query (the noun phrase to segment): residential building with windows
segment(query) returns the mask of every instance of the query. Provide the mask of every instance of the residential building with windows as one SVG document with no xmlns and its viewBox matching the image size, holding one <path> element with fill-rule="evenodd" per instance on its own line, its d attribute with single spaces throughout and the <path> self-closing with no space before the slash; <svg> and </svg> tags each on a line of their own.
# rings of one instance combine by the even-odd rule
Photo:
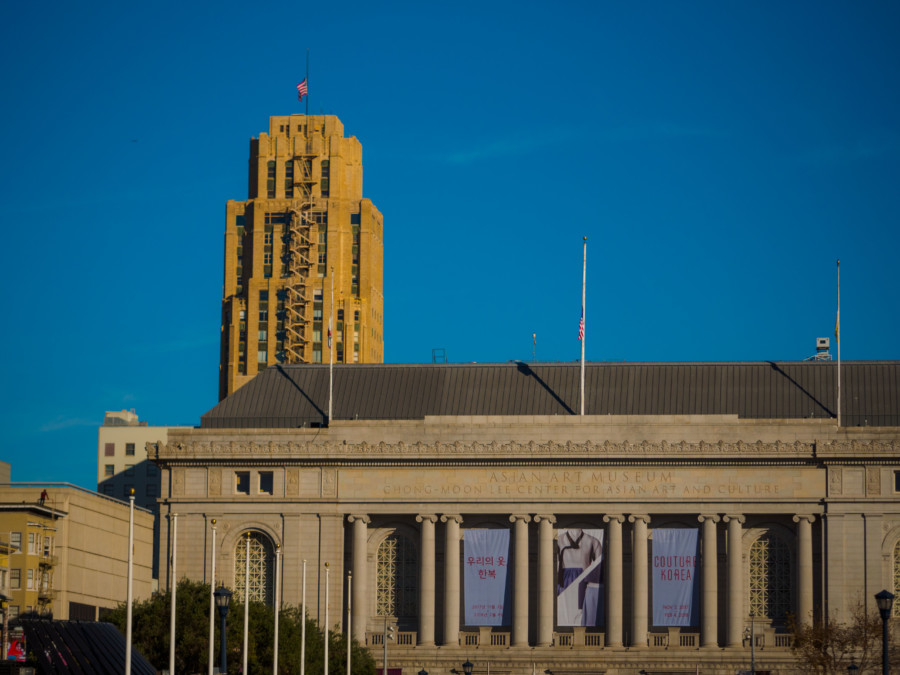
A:
<svg viewBox="0 0 900 675">
<path fill-rule="evenodd" d="M 147 459 L 146 443 L 166 442 L 170 427 L 148 426 L 147 421 L 141 421 L 133 408 L 132 410 L 106 411 L 103 425 L 99 427 L 97 463 L 97 492 L 127 502 L 132 488 L 134 492 L 136 505 L 154 512 L 154 578 L 156 578 L 158 549 L 159 519 L 160 474 L 156 464 Z"/>
<path fill-rule="evenodd" d="M 213 549 L 217 580 L 242 593 L 249 554 L 251 597 L 272 604 L 280 587 L 281 601 L 299 606 L 304 578 L 311 617 L 342 622 L 350 611 L 350 632 L 382 662 L 386 626 L 395 628 L 397 639 L 388 646 L 388 669 L 448 673 L 469 659 L 477 671 L 523 675 L 545 672 L 585 675 L 688 672 L 727 675 L 749 668 L 753 638 L 757 671 L 795 672 L 790 619 L 847 621 L 859 605 L 874 612 L 874 594 L 885 588 L 900 596 L 900 362 L 843 362 L 840 424 L 836 421 L 836 362 L 587 364 L 584 415 L 580 416 L 578 364 L 498 364 L 346 365 L 334 368 L 334 418 L 327 421 L 328 366 L 289 366 L 266 370 L 202 416 L 199 428 L 175 431 L 149 451 L 162 470 L 163 560 L 171 548 L 170 515 L 178 513 L 178 574 L 209 582 Z M 489 607 L 477 583 L 503 578 Z M 281 584 L 275 584 L 275 550 L 281 550 Z M 352 599 L 345 594 L 352 571 Z M 673 540 L 686 547 L 674 555 Z M 497 548 L 485 555 L 485 540 Z"/>
<path fill-rule="evenodd" d="M 383 221 L 381 213 L 362 193 L 362 146 L 356 137 L 345 137 L 342 123 L 334 115 L 270 117 L 269 131 L 250 141 L 248 200 L 227 202 L 220 366 L 220 400 L 272 364 L 329 363 L 329 329 L 332 335 L 335 363 L 379 363 L 383 361 Z"/>
<path fill-rule="evenodd" d="M 100 610 L 113 608 L 126 598 L 129 504 L 66 483 L 0 483 L 0 532 L 9 534 L 9 618 L 13 619 L 23 614 L 34 614 L 61 619 L 95 620 Z M 148 598 L 152 589 L 153 513 L 136 506 L 134 517 L 135 548 L 134 569 L 135 598 Z M 48 494 L 42 505 L 40 495 L 45 489 Z"/>
</svg>

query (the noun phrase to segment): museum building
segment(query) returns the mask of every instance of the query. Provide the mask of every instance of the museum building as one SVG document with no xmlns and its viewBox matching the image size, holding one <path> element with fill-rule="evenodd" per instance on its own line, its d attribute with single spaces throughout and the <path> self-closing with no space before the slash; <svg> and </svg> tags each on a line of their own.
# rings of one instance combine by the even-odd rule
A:
<svg viewBox="0 0 900 675">
<path fill-rule="evenodd" d="M 896 593 L 900 573 L 900 362 L 843 362 L 839 399 L 835 362 L 592 364 L 586 366 L 585 415 L 580 416 L 578 364 L 363 364 L 335 367 L 331 394 L 328 366 L 271 366 L 202 416 L 199 428 L 170 430 L 168 440 L 147 447 L 162 472 L 161 586 L 167 586 L 173 528 L 177 533 L 177 575 L 210 582 L 215 550 L 215 580 L 243 594 L 248 577 L 250 597 L 273 604 L 279 568 L 281 603 L 299 605 L 304 591 L 310 616 L 352 633 L 382 663 L 385 632 L 397 635 L 388 645 L 388 672 L 447 674 L 468 660 L 477 674 L 730 673 L 750 666 L 751 641 L 758 671 L 792 673 L 791 626 L 816 619 L 847 621 L 859 605 L 874 611 L 874 594 L 884 588 Z"/>
</svg>

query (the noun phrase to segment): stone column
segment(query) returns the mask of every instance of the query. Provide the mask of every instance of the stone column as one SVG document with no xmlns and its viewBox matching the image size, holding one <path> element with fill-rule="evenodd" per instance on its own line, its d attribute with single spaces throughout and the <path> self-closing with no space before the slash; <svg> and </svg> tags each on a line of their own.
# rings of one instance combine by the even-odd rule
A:
<svg viewBox="0 0 900 675">
<path fill-rule="evenodd" d="M 630 515 L 629 522 L 633 523 L 633 588 L 632 631 L 631 646 L 647 647 L 649 595 L 648 597 L 648 532 L 647 525 L 651 517 L 645 515 Z"/>
<path fill-rule="evenodd" d="M 347 520 L 353 524 L 353 540 L 352 563 L 353 580 L 352 589 L 352 628 L 353 638 L 365 645 L 368 611 L 366 604 L 368 598 L 367 587 L 368 575 L 367 564 L 367 524 L 371 521 L 367 515 L 350 515 Z"/>
<path fill-rule="evenodd" d="M 528 546 L 528 524 L 531 519 L 529 515 L 510 515 L 510 522 L 514 523 L 515 537 L 515 563 L 513 585 L 513 611 L 512 646 L 528 646 L 528 597 L 529 593 L 528 572 L 529 563 Z"/>
<path fill-rule="evenodd" d="M 556 596 L 555 592 L 556 588 L 553 561 L 553 551 L 554 543 L 553 526 L 556 520 L 554 515 L 535 515 L 535 521 L 539 523 L 538 576 L 538 619 L 537 646 L 551 646 L 553 637 L 554 609 Z"/>
<path fill-rule="evenodd" d="M 606 645 L 612 647 L 623 647 L 623 588 L 622 553 L 622 525 L 625 516 L 619 515 L 606 515 L 603 519 L 608 525 L 608 539 L 607 552 L 608 568 L 606 584 L 607 594 Z"/>
<path fill-rule="evenodd" d="M 459 527 L 462 521 L 462 516 L 443 514 L 440 520 L 446 524 L 445 535 L 445 547 L 444 610 L 444 628 L 443 645 L 448 646 L 459 646 L 460 602 L 460 538 Z"/>
<path fill-rule="evenodd" d="M 797 615 L 801 625 L 809 625 L 812 619 L 813 603 L 813 582 L 812 537 L 811 525 L 816 517 L 812 515 L 795 515 L 792 520 L 797 523 L 798 575 L 799 586 L 798 591 L 798 597 Z"/>
<path fill-rule="evenodd" d="M 726 646 L 731 647 L 742 647 L 744 614 L 743 581 L 743 561 L 742 524 L 746 521 L 743 515 L 726 515 L 723 520 L 728 523 L 727 538 L 728 572 L 728 617 Z"/>
<path fill-rule="evenodd" d="M 717 533 L 716 524 L 720 519 L 718 515 L 701 515 L 697 518 L 702 524 L 702 549 L 701 554 L 702 576 L 702 587 L 701 647 L 718 647 L 717 588 Z"/>
<path fill-rule="evenodd" d="M 416 517 L 417 522 L 421 522 L 420 579 L 419 616 L 418 645 L 433 646 L 435 629 L 435 579 L 436 575 L 435 562 L 435 524 L 437 520 L 437 516 L 433 514 L 421 514 Z"/>
</svg>

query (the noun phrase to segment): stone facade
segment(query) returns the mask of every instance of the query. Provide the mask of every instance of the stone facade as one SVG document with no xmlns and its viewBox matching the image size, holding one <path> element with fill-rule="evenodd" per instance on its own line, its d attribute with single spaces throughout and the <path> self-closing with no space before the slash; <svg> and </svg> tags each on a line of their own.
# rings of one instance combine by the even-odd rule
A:
<svg viewBox="0 0 900 675">
<path fill-rule="evenodd" d="M 302 570 L 306 561 L 307 601 L 312 617 L 325 619 L 325 562 L 330 563 L 329 616 L 346 630 L 346 575 L 353 571 L 351 632 L 381 660 L 385 620 L 398 629 L 398 641 L 389 647 L 389 665 L 407 672 L 448 673 L 469 658 L 480 672 L 503 673 L 667 673 L 678 672 L 731 673 L 748 666 L 751 607 L 766 607 L 757 560 L 762 542 L 782 547 L 781 592 L 800 622 L 825 614 L 844 619 L 860 602 L 872 610 L 874 593 L 883 588 L 894 590 L 895 548 L 900 538 L 900 428 L 836 428 L 833 420 L 745 420 L 732 415 L 599 416 L 433 416 L 421 420 L 335 421 L 324 429 L 197 429 L 171 432 L 168 441 L 149 448 L 162 470 L 162 514 L 178 512 L 178 573 L 209 582 L 214 518 L 217 581 L 233 587 L 243 582 L 235 561 L 247 531 L 281 555 L 283 602 L 300 605 Z M 652 582 L 648 568 L 655 528 L 698 528 L 700 544 L 700 618 L 697 625 L 679 628 L 652 625 Z M 557 535 L 562 527 L 604 530 L 605 620 L 598 628 L 558 626 L 556 613 Z M 462 547 L 468 527 L 510 529 L 511 622 L 501 627 L 465 626 Z M 753 616 L 758 669 L 791 672 L 790 629 L 783 616 Z M 397 540 L 417 572 L 408 587 L 387 588 L 399 578 L 384 565 L 385 544 Z M 387 592 L 404 593 L 415 609 L 389 614 Z"/>
<path fill-rule="evenodd" d="M 362 197 L 362 146 L 355 137 L 345 138 L 342 122 L 334 115 L 270 117 L 269 131 L 250 141 L 249 200 L 227 202 L 220 377 L 220 398 L 226 397 L 267 366 L 277 363 L 329 363 L 327 331 L 331 319 L 336 363 L 379 363 L 383 361 L 383 217 L 370 200 Z M 300 217 L 310 217 L 309 229 L 296 227 Z"/>
</svg>

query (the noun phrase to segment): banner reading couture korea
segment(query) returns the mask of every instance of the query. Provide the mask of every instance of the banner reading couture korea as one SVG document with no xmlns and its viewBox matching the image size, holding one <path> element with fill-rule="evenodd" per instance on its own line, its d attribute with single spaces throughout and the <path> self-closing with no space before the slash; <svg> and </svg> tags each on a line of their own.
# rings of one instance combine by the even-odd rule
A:
<svg viewBox="0 0 900 675">
<path fill-rule="evenodd" d="M 465 529 L 464 564 L 465 624 L 471 626 L 501 626 L 510 624 L 507 581 L 508 577 L 510 530 L 506 529 Z"/>
<path fill-rule="evenodd" d="M 698 531 L 695 527 L 688 529 L 653 529 L 653 557 L 652 561 L 653 597 L 653 625 L 658 626 L 690 626 L 698 624 L 698 598 L 700 585 L 697 581 L 698 563 Z"/>
<path fill-rule="evenodd" d="M 557 626 L 598 626 L 603 624 L 603 529 L 573 529 L 558 530 L 557 611 Z"/>
</svg>

